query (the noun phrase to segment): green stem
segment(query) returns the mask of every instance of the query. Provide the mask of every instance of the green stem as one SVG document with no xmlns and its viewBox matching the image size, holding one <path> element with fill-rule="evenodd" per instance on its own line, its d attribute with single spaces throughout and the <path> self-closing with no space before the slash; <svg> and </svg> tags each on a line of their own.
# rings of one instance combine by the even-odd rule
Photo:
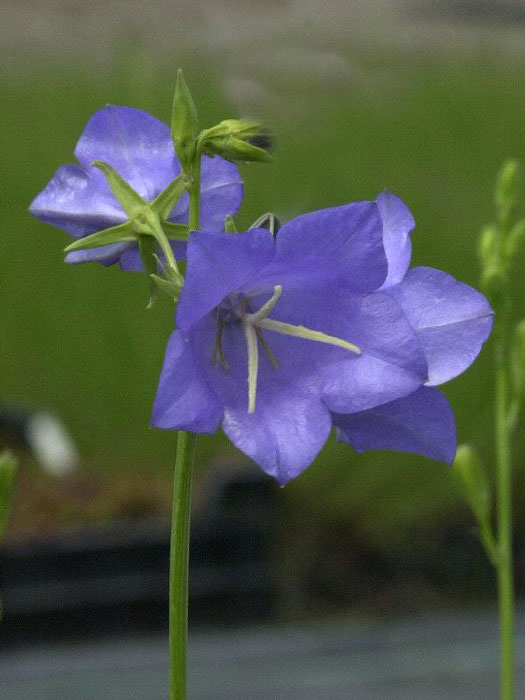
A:
<svg viewBox="0 0 525 700">
<path fill-rule="evenodd" d="M 508 421 L 508 374 L 505 349 L 505 329 L 501 323 L 496 341 L 495 370 L 496 410 L 495 415 L 496 429 L 497 495 L 498 547 L 497 571 L 501 648 L 501 700 L 513 700 L 514 696 L 514 599 L 513 576 L 512 531 L 512 470 L 510 444 L 511 438 Z"/>
<path fill-rule="evenodd" d="M 201 153 L 199 147 L 197 147 L 197 152 L 191 175 L 191 184 L 188 188 L 190 202 L 189 203 L 189 216 L 188 225 L 190 230 L 197 230 L 200 225 L 200 184 L 201 162 Z"/>
<path fill-rule="evenodd" d="M 177 435 L 177 446 L 173 488 L 173 505 L 171 531 L 170 561 L 169 608 L 169 645 L 170 667 L 169 696 L 170 700 L 186 700 L 187 654 L 188 604 L 188 574 L 191 494 L 191 485 L 196 438 L 196 434 L 179 431 Z"/>
</svg>

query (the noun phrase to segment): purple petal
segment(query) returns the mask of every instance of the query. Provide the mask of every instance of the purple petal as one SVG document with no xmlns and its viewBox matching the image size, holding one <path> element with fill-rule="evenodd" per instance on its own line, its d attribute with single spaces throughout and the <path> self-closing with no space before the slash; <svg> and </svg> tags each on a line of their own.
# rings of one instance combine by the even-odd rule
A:
<svg viewBox="0 0 525 700">
<path fill-rule="evenodd" d="M 416 331 L 427 360 L 429 368 L 428 385 L 438 385 L 460 374 L 472 363 L 479 353 L 482 345 L 489 335 L 493 324 L 493 312 L 486 298 L 473 288 L 456 280 L 444 272 L 430 268 L 418 267 L 409 271 L 402 282 L 388 290 L 401 306 L 409 321 Z"/>
<path fill-rule="evenodd" d="M 240 290 L 247 283 L 253 280 L 257 274 L 273 256 L 275 251 L 275 243 L 271 234 L 265 229 L 255 229 L 241 234 L 233 234 L 210 231 L 200 231 L 191 233 L 187 246 L 187 256 L 188 262 L 186 278 L 177 312 L 177 325 L 181 328 L 187 328 L 197 322 L 222 301 L 229 292 Z"/>
<path fill-rule="evenodd" d="M 351 444 L 357 452 L 384 449 L 415 453 L 452 464 L 456 449 L 456 436 L 454 416 L 449 404 L 442 393 L 434 389 L 424 387 L 408 396 L 366 411 L 343 415 L 333 414 L 334 425 L 338 428 L 338 439 Z"/>
<path fill-rule="evenodd" d="M 317 318 L 316 327 L 332 335 L 343 337 L 359 346 L 362 352 L 359 356 L 339 355 L 332 354 L 332 362 L 325 361 L 319 369 L 323 390 L 323 399 L 332 411 L 344 413 L 363 410 L 406 395 L 416 390 L 426 381 L 428 372 L 425 358 L 416 334 L 406 319 L 400 307 L 384 292 L 378 292 L 362 297 L 355 296 L 342 292 L 325 296 L 317 291 L 317 300 L 308 298 L 310 313 L 316 307 Z"/>
<path fill-rule="evenodd" d="M 82 166 L 88 169 L 93 161 L 102 160 L 112 165 L 125 180 L 147 201 L 154 199 L 180 172 L 180 166 L 176 158 L 168 126 L 146 112 L 130 107 L 108 105 L 93 115 L 87 124 L 80 138 L 75 151 L 75 155 Z"/>
<path fill-rule="evenodd" d="M 130 251 L 130 247 L 134 243 L 124 242 L 122 243 L 117 243 L 86 250 L 71 251 L 66 255 L 65 262 L 69 264 L 79 264 L 89 262 L 97 262 L 106 265 L 111 265 L 115 263 Z"/>
<path fill-rule="evenodd" d="M 383 224 L 383 241 L 388 264 L 388 273 L 382 287 L 388 287 L 401 282 L 409 267 L 412 249 L 410 237 L 410 233 L 415 226 L 415 222 L 409 209 L 398 197 L 384 191 L 376 200 Z"/>
<path fill-rule="evenodd" d="M 222 407 L 209 387 L 195 362 L 190 340 L 184 338 L 178 329 L 171 336 L 167 346 L 164 364 L 161 374 L 151 421 L 153 427 L 186 430 L 198 433 L 214 433 L 218 427 L 222 414 Z"/>
<path fill-rule="evenodd" d="M 224 432 L 236 446 L 251 458 L 266 472 L 275 478 L 283 485 L 306 469 L 316 457 L 330 434 L 331 424 L 330 414 L 320 401 L 308 394 L 297 390 L 265 392 L 258 396 L 257 408 L 254 414 L 247 413 L 246 408 L 226 408 L 222 424 Z"/>
<path fill-rule="evenodd" d="M 237 165 L 218 156 L 211 158 L 203 155 L 201 169 L 201 203 L 200 224 L 201 228 L 207 228 L 222 231 L 224 227 L 226 215 L 234 216 L 237 212 L 242 201 L 243 193 L 243 183 Z"/>
<path fill-rule="evenodd" d="M 118 225 L 126 220 L 126 215 L 112 194 L 101 172 L 91 167 L 88 172 L 77 166 L 71 164 L 60 167 L 44 190 L 33 200 L 29 209 L 32 214 L 44 222 L 54 225 L 75 237 L 82 237 L 103 229 Z"/>
<path fill-rule="evenodd" d="M 223 430 L 236 446 L 257 462 L 263 469 L 283 484 L 304 470 L 313 460 L 328 437 L 331 426 L 330 414 L 320 399 L 315 377 L 309 380 L 309 368 L 302 365 L 301 356 L 296 354 L 297 346 L 305 341 L 269 333 L 264 337 L 279 360 L 279 369 L 273 368 L 264 352 L 260 350 L 255 413 L 248 414 L 248 367 L 246 345 L 240 324 L 233 324 L 224 329 L 222 340 L 224 357 L 228 364 L 227 370 L 219 362 L 213 363 L 212 350 L 216 326 L 215 316 L 211 313 L 193 329 L 193 347 L 199 351 L 198 364 L 211 390 L 224 404 Z"/>
<path fill-rule="evenodd" d="M 317 211 L 293 219 L 282 226 L 277 237 L 277 255 L 272 269 L 277 276 L 293 269 L 296 280 L 305 280 L 311 282 L 342 280 L 351 290 L 359 292 L 369 292 L 379 288 L 385 279 L 387 271 L 387 263 L 383 245 L 382 224 L 377 205 L 373 202 L 359 202 L 339 207 Z"/>
</svg>

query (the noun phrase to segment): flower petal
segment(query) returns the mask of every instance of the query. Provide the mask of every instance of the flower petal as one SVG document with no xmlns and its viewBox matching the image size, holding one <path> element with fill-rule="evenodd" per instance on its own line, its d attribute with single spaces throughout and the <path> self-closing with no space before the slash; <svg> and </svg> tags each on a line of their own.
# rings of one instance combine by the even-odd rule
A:
<svg viewBox="0 0 525 700">
<path fill-rule="evenodd" d="M 346 415 L 334 414 L 333 421 L 338 430 L 338 439 L 351 444 L 357 452 L 384 449 L 415 453 L 452 464 L 456 449 L 456 436 L 454 416 L 451 407 L 443 394 L 435 389 L 423 387 L 408 396 L 366 411 Z"/>
<path fill-rule="evenodd" d="M 426 356 L 429 368 L 428 385 L 437 385 L 449 380 L 461 373 L 472 363 L 479 353 L 482 345 L 489 335 L 493 324 L 493 312 L 486 298 L 473 288 L 456 280 L 446 273 L 428 267 L 418 267 L 409 271 L 401 283 L 387 290 L 397 300 L 417 334 Z"/>
<path fill-rule="evenodd" d="M 89 172 L 75 165 L 69 164 L 59 168 L 44 190 L 33 200 L 29 209 L 32 214 L 44 222 L 54 225 L 75 237 L 82 237 L 103 229 L 123 223 L 126 219 L 126 215 L 112 194 L 101 172 L 94 168 L 89 168 Z"/>
<path fill-rule="evenodd" d="M 410 263 L 412 249 L 410 237 L 410 233 L 416 225 L 409 208 L 398 197 L 387 192 L 383 192 L 376 200 L 383 224 L 383 242 L 388 263 L 388 274 L 381 288 L 389 287 L 402 281 Z"/>
<path fill-rule="evenodd" d="M 154 199 L 180 172 L 180 166 L 176 158 L 168 126 L 148 113 L 134 108 L 128 107 L 107 105 L 93 115 L 86 125 L 75 150 L 75 155 L 81 165 L 87 169 L 94 160 L 102 160 L 113 166 L 124 179 L 147 201 Z"/>
<path fill-rule="evenodd" d="M 364 410 L 411 393 L 426 381 L 428 372 L 425 358 L 416 334 L 397 302 L 383 291 L 363 296 L 353 294 L 339 284 L 322 287 L 284 291 L 272 314 L 275 319 L 308 327 L 356 344 L 361 350 L 361 355 L 356 355 L 344 349 L 301 339 L 286 339 L 287 348 L 272 335 L 266 336 L 279 361 L 281 378 L 287 372 L 312 385 L 316 383 L 329 410 L 343 413 Z"/>
<path fill-rule="evenodd" d="M 176 329 L 171 336 L 167 346 L 164 364 L 161 374 L 156 399 L 154 405 L 151 422 L 154 427 L 192 431 L 198 433 L 214 433 L 218 427 L 222 414 L 222 408 L 215 395 L 206 382 L 204 377 L 196 365 L 190 341 Z"/>
<path fill-rule="evenodd" d="M 177 325 L 181 328 L 188 328 L 197 322 L 222 301 L 229 292 L 239 290 L 248 282 L 253 280 L 257 274 L 273 256 L 275 251 L 275 242 L 270 232 L 265 229 L 254 229 L 240 235 L 213 231 L 200 231 L 191 233 L 187 246 L 187 256 L 188 262 L 186 278 L 177 312 Z"/>
<path fill-rule="evenodd" d="M 318 399 L 297 389 L 285 391 L 265 392 L 259 394 L 256 412 L 251 414 L 241 407 L 227 407 L 225 411 L 222 426 L 225 433 L 235 445 L 251 458 L 266 472 L 275 478 L 283 485 L 306 469 L 313 461 L 328 438 L 331 428 L 330 414 Z"/>
<path fill-rule="evenodd" d="M 277 252 L 275 261 L 271 269 L 278 275 L 292 269 L 296 280 L 315 282 L 331 280 L 343 281 L 351 290 L 359 292 L 368 292 L 377 289 L 384 282 L 387 272 L 387 264 L 383 243 L 383 226 L 377 205 L 373 202 L 359 202 L 338 207 L 312 212 L 293 219 L 282 226 L 277 237 Z"/>
<path fill-rule="evenodd" d="M 117 243 L 86 250 L 71 251 L 66 255 L 65 262 L 69 264 L 79 264 L 89 262 L 98 262 L 104 265 L 111 265 L 119 261 L 124 254 L 125 256 L 135 244 L 127 242 Z"/>
</svg>

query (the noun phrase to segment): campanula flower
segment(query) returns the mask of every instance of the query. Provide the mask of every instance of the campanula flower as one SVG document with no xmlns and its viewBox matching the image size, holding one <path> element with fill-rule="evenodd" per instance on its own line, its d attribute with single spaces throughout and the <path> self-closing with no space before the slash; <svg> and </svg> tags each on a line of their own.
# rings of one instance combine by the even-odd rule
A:
<svg viewBox="0 0 525 700">
<path fill-rule="evenodd" d="M 375 202 L 361 202 L 314 212 L 296 218 L 283 225 L 275 238 L 263 228 L 236 235 L 207 230 L 192 233 L 187 244 L 187 274 L 176 316 L 177 327 L 169 341 L 151 422 L 155 427 L 213 433 L 220 425 L 233 443 L 282 484 L 300 473 L 315 459 L 335 423 L 341 436 L 359 450 L 377 448 L 406 449 L 450 461 L 455 447 L 454 420 L 447 401 L 433 386 L 461 372 L 472 362 L 491 329 L 492 311 L 482 295 L 445 274 L 426 267 L 408 271 L 412 218 L 403 202 L 386 192 Z"/>
<path fill-rule="evenodd" d="M 75 155 L 79 165 L 70 164 L 60 167 L 46 187 L 32 202 L 29 210 L 38 218 L 62 229 L 75 238 L 82 238 L 96 232 L 123 224 L 128 218 L 121 204 L 114 195 L 103 172 L 91 163 L 103 161 L 108 164 L 147 202 L 151 202 L 172 183 L 182 170 L 175 153 L 169 127 L 146 112 L 133 108 L 108 105 L 94 114 L 87 124 L 75 149 Z M 223 158 L 203 156 L 201 176 L 201 226 L 222 229 L 226 215 L 234 215 L 241 204 L 243 187 L 237 167 Z M 119 262 L 123 270 L 141 270 L 141 261 L 136 241 L 125 241 L 86 250 L 75 250 L 67 254 L 65 261 L 72 264 L 94 261 L 107 265 Z M 186 224 L 188 217 L 188 196 L 185 192 L 175 205 L 167 218 L 168 222 Z M 174 252 L 180 257 L 184 254 L 185 243 L 171 242 Z"/>
</svg>

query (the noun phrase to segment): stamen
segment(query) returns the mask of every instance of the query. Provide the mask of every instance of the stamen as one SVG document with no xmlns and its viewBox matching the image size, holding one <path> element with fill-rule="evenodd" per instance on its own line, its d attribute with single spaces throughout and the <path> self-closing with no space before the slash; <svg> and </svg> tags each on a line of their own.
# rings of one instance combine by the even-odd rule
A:
<svg viewBox="0 0 525 700">
<path fill-rule="evenodd" d="M 268 359 L 274 368 L 274 369 L 279 370 L 279 364 L 277 359 L 275 355 L 267 343 L 264 337 L 260 328 L 255 327 L 256 335 L 257 333 L 257 338 L 263 349 Z"/>
<path fill-rule="evenodd" d="M 222 366 L 226 372 L 229 372 L 229 365 L 225 357 L 224 353 L 222 340 L 223 336 L 223 331 L 225 324 L 223 319 L 220 316 L 217 321 L 216 333 L 215 336 L 213 350 L 213 363 L 216 367 L 219 359 Z"/>
<path fill-rule="evenodd" d="M 356 354 L 361 354 L 361 349 L 356 345 L 335 336 L 332 336 L 319 331 L 312 330 L 300 325 L 291 324 L 267 318 L 263 318 L 258 321 L 258 326 L 281 334 L 297 337 L 318 342 L 334 345 L 351 351 Z"/>
<path fill-rule="evenodd" d="M 248 408 L 248 413 L 255 413 L 258 367 L 258 347 L 257 334 L 253 325 L 248 322 L 243 322 L 243 328 L 247 345 L 248 365 L 248 391 L 249 395 Z"/>
<path fill-rule="evenodd" d="M 274 292 L 272 296 L 257 312 L 247 315 L 247 320 L 251 323 L 255 325 L 262 319 L 266 318 L 270 313 L 273 309 L 277 303 L 282 293 L 282 285 L 274 285 Z"/>
</svg>

